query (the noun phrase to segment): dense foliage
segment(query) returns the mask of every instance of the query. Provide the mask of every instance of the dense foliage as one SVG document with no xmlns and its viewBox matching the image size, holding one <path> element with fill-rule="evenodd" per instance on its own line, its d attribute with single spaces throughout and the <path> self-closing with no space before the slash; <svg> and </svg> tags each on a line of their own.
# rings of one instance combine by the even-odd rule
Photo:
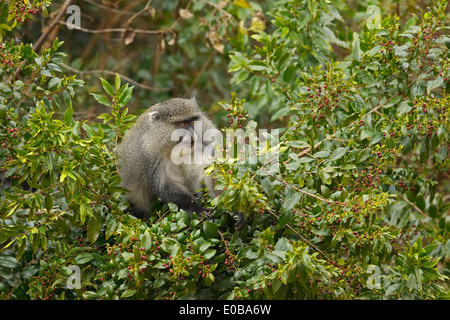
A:
<svg viewBox="0 0 450 320">
<path fill-rule="evenodd" d="M 72 50 L 56 38 L 40 48 L 19 39 L 39 14 L 46 23 L 47 10 L 57 12 L 58 6 L 47 1 L 11 1 L 1 6 L 0 113 L 0 298 L 7 299 L 449 299 L 448 279 L 450 259 L 449 178 L 450 161 L 448 155 L 450 122 L 449 20 L 447 0 L 435 1 L 422 11 L 409 2 L 394 13 L 363 2 L 289 0 L 260 2 L 199 0 L 172 4 L 131 1 L 140 13 L 127 19 L 130 26 L 122 36 L 123 46 L 132 44 L 143 29 L 155 27 L 158 46 L 142 63 L 157 62 L 152 74 L 144 67 L 129 73 L 171 89 L 146 92 L 133 81 L 120 75 L 83 80 L 69 72 L 84 74 Z M 144 222 L 128 214 L 128 206 L 115 165 L 115 148 L 136 117 L 128 113 L 131 104 L 197 92 L 197 101 L 211 86 L 220 87 L 219 93 L 205 93 L 213 109 L 221 106 L 221 123 L 227 123 L 228 129 L 242 130 L 229 150 L 239 150 L 239 142 L 257 143 L 244 135 L 269 126 L 266 137 L 272 143 L 260 145 L 256 162 L 242 161 L 243 153 L 225 153 L 209 169 L 223 193 L 215 199 L 204 196 L 205 205 L 213 208 L 211 219 L 188 215 L 171 204 L 158 206 L 151 220 Z M 103 106 L 108 111 L 90 120 L 83 118 L 85 105 Z M 155 18 L 151 26 L 134 27 L 132 21 L 144 13 Z M 248 222 L 242 230 L 235 231 L 236 211 L 243 212 Z M 72 32 L 90 32 L 84 25 L 82 30 L 61 30 L 66 36 Z M 225 76 L 215 65 L 227 66 L 230 77 Z M 71 52 L 72 67 L 67 65 L 65 52 Z"/>
</svg>

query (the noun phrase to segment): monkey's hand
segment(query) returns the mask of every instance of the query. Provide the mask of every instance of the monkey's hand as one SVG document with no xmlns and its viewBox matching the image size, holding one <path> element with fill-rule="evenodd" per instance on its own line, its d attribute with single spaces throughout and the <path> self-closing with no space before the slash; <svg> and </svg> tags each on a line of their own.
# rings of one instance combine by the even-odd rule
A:
<svg viewBox="0 0 450 320">
<path fill-rule="evenodd" d="M 213 208 L 203 208 L 202 213 L 201 211 L 202 216 L 206 219 L 210 219 L 212 216 L 211 212 L 213 211 Z"/>
</svg>

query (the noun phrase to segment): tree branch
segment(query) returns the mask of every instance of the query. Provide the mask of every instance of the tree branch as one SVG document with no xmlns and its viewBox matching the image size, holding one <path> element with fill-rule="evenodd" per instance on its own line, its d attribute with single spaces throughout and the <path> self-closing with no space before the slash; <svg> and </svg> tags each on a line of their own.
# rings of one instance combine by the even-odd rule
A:
<svg viewBox="0 0 450 320">
<path fill-rule="evenodd" d="M 147 86 L 139 83 L 132 79 L 117 72 L 108 70 L 78 70 L 71 67 L 65 64 L 61 64 L 63 67 L 70 71 L 78 74 L 82 76 L 82 75 L 89 74 L 104 74 L 113 75 L 119 74 L 121 78 L 143 89 L 147 90 L 158 91 L 162 91 L 171 90 L 171 88 L 160 88 Z"/>
<path fill-rule="evenodd" d="M 65 14 L 68 7 L 72 2 L 72 0 L 66 0 L 66 1 L 60 8 L 55 17 L 51 22 L 47 29 L 35 43 L 33 47 L 33 51 L 37 52 L 39 48 L 48 36 L 50 33 L 56 26 L 63 15 Z"/>
<path fill-rule="evenodd" d="M 108 28 L 96 30 L 92 29 L 89 29 L 81 27 L 77 27 L 73 29 L 76 30 L 83 32 L 95 34 L 110 33 L 115 32 L 119 32 L 123 33 L 123 32 L 132 30 L 134 33 L 149 34 L 164 34 L 170 31 L 171 28 L 163 30 L 148 30 L 140 29 L 120 28 Z M 60 21 L 59 23 L 64 25 L 68 24 L 64 21 Z"/>
</svg>

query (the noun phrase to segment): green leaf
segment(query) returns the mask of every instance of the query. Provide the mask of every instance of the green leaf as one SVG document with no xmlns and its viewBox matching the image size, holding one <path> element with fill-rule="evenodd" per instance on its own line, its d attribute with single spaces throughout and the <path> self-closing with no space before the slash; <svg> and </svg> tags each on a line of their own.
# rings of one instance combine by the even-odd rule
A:
<svg viewBox="0 0 450 320">
<path fill-rule="evenodd" d="M 80 253 L 75 257 L 74 262 L 76 264 L 83 264 L 88 262 L 94 259 L 94 255 L 91 253 Z"/>
<path fill-rule="evenodd" d="M 127 289 L 121 296 L 122 299 L 131 297 L 132 296 L 136 294 L 137 290 L 135 289 Z"/>
<path fill-rule="evenodd" d="M 69 93 L 65 90 L 63 92 L 63 98 L 65 103 L 68 108 L 70 107 L 72 103 L 72 99 Z"/>
<path fill-rule="evenodd" d="M 147 250 L 151 248 L 152 244 L 151 237 L 147 229 L 144 233 L 142 240 L 142 246 Z"/>
<path fill-rule="evenodd" d="M 336 160 L 340 158 L 345 155 L 346 151 L 346 148 L 342 147 L 340 147 L 336 149 L 331 153 L 330 159 L 332 160 Z"/>
<path fill-rule="evenodd" d="M 112 97 L 113 95 L 114 97 L 114 89 L 112 87 L 105 79 L 101 78 L 100 78 L 102 85 L 103 88 L 108 95 Z"/>
<path fill-rule="evenodd" d="M 100 233 L 102 225 L 102 222 L 101 215 L 96 214 L 94 217 L 90 217 L 88 223 L 87 228 L 87 232 L 88 240 L 92 243 L 94 243 L 97 239 Z"/>
<path fill-rule="evenodd" d="M 271 120 L 272 121 L 277 120 L 279 118 L 287 115 L 291 109 L 291 107 L 290 106 L 286 106 L 284 107 L 279 109 L 272 115 Z"/>
<path fill-rule="evenodd" d="M 290 53 L 289 52 L 285 52 L 281 57 L 280 60 L 279 60 L 277 65 L 278 69 L 281 69 L 290 56 Z"/>
<path fill-rule="evenodd" d="M 348 192 L 346 188 L 343 188 L 341 191 L 340 198 L 339 198 L 341 202 L 344 202 L 347 198 L 349 193 Z"/>
<path fill-rule="evenodd" d="M 278 288 L 278 289 L 274 295 L 274 299 L 278 300 L 282 300 L 285 299 L 287 293 L 289 288 L 287 285 L 283 284 Z"/>
<path fill-rule="evenodd" d="M 400 283 L 396 283 L 390 286 L 386 289 L 385 296 L 387 296 L 394 295 L 397 291 L 401 289 L 402 284 Z"/>
<path fill-rule="evenodd" d="M 37 274 L 39 271 L 40 267 L 37 265 L 29 265 L 28 267 L 24 268 L 24 270 L 20 273 L 22 278 L 25 279 L 31 278 L 32 276 Z"/>
<path fill-rule="evenodd" d="M 86 217 L 87 216 L 93 216 L 93 213 L 90 207 L 87 203 L 83 202 L 80 204 L 80 208 L 79 212 L 80 216 L 80 220 L 84 225 Z M 69 173 L 70 175 L 70 172 Z"/>
<path fill-rule="evenodd" d="M 319 173 L 319 176 L 324 183 L 328 185 L 331 184 L 332 180 L 330 175 L 327 173 L 322 171 L 322 172 Z"/>
<path fill-rule="evenodd" d="M 214 223 L 207 221 L 205 221 L 203 225 L 203 230 L 207 239 L 212 238 L 217 238 L 218 234 L 218 225 Z"/>
<path fill-rule="evenodd" d="M 277 276 L 272 282 L 273 293 L 276 294 L 279 289 L 280 289 L 282 284 L 281 280 L 277 279 L 279 278 Z"/>
<path fill-rule="evenodd" d="M 48 193 L 47 192 L 45 199 L 45 207 L 47 211 L 48 211 L 52 210 L 53 206 L 53 200 L 52 196 Z"/>
<path fill-rule="evenodd" d="M 118 91 L 119 91 L 121 84 L 121 79 L 119 74 L 117 73 L 116 72 L 115 81 L 115 90 Z"/>
<path fill-rule="evenodd" d="M 361 140 L 363 140 L 367 138 L 369 138 L 373 136 L 373 132 L 372 131 L 367 129 L 363 129 L 362 131 L 361 129 Z"/>
<path fill-rule="evenodd" d="M 330 156 L 330 152 L 328 151 L 320 151 L 312 155 L 315 157 L 318 158 L 326 158 Z"/>
<path fill-rule="evenodd" d="M 417 195 L 415 201 L 418 208 L 423 211 L 425 208 L 425 201 L 423 197 L 424 196 Z"/>
<path fill-rule="evenodd" d="M 93 300 L 98 298 L 98 296 L 96 292 L 90 291 L 85 291 L 82 295 L 83 298 L 89 300 Z"/>
<path fill-rule="evenodd" d="M 322 185 L 320 186 L 321 194 L 322 194 L 324 198 L 329 198 L 330 194 L 330 192 L 329 188 L 324 185 Z"/>
<path fill-rule="evenodd" d="M 283 80 L 286 82 L 289 82 L 292 78 L 295 72 L 296 66 L 292 64 L 285 69 L 283 76 Z"/>
<path fill-rule="evenodd" d="M 120 98 L 118 102 L 118 106 L 121 107 L 125 106 L 125 105 L 129 100 L 131 98 L 133 89 L 135 87 L 127 87 L 127 88 Z M 128 82 L 126 85 L 128 86 Z"/>
<path fill-rule="evenodd" d="M 16 255 L 16 260 L 19 261 L 24 252 L 26 247 L 27 241 L 25 241 L 21 238 L 17 240 L 17 245 L 18 249 Z"/>
<path fill-rule="evenodd" d="M 357 32 L 354 32 L 353 34 L 352 51 L 352 55 L 353 59 L 358 61 L 359 59 L 360 61 L 361 57 L 362 52 L 360 46 L 360 41 L 359 36 Z"/>
<path fill-rule="evenodd" d="M 302 264 L 308 274 L 312 273 L 313 267 L 311 263 L 311 258 L 309 254 L 305 252 L 302 255 Z"/>
<path fill-rule="evenodd" d="M 64 123 L 69 127 L 72 122 L 73 114 L 73 110 L 72 103 L 70 103 L 64 114 Z"/>
<path fill-rule="evenodd" d="M 295 207 L 296 204 L 300 201 L 302 196 L 301 193 L 297 192 L 293 192 L 286 198 L 284 203 L 282 207 L 283 211 L 288 211 Z"/>
<path fill-rule="evenodd" d="M 372 149 L 365 149 L 361 151 L 360 151 L 357 156 L 356 162 L 357 164 L 361 163 L 371 157 Z"/>
<path fill-rule="evenodd" d="M 251 70 L 256 71 L 260 71 L 267 70 L 268 68 L 267 64 L 261 61 L 255 60 L 256 61 L 252 61 L 248 64 L 248 68 Z"/>
<path fill-rule="evenodd" d="M 94 98 L 95 100 L 101 104 L 106 106 L 110 106 L 110 102 L 109 101 L 105 96 L 98 94 L 94 93 L 90 93 Z"/>
<path fill-rule="evenodd" d="M 105 238 L 107 239 L 113 235 L 118 225 L 116 220 L 113 217 L 112 219 L 112 215 L 108 215 L 106 219 L 107 220 L 105 234 Z M 144 235 L 145 237 L 145 234 Z"/>
<path fill-rule="evenodd" d="M 447 241 L 445 245 L 444 253 L 446 257 L 446 259 L 449 259 L 450 257 L 450 239 L 448 240 Z"/>
<path fill-rule="evenodd" d="M 355 164 L 351 163 L 347 163 L 343 164 L 340 168 L 346 170 L 356 169 L 357 168 Z"/>
<path fill-rule="evenodd" d="M 7 268 L 16 268 L 20 266 L 20 265 L 14 257 L 10 256 L 0 256 L 0 266 Z"/>
<path fill-rule="evenodd" d="M 209 249 L 204 255 L 204 259 L 207 260 L 211 259 L 215 255 L 217 251 L 214 249 Z"/>
<path fill-rule="evenodd" d="M 345 127 L 347 126 L 359 118 L 359 113 L 354 113 L 350 115 L 343 121 L 342 126 Z"/>
<path fill-rule="evenodd" d="M 206 241 L 203 243 L 202 243 L 198 249 L 200 253 L 205 253 L 207 249 L 211 246 L 211 243 L 210 243 Z"/>
<path fill-rule="evenodd" d="M 83 124 L 82 127 L 86 132 L 90 140 L 91 139 L 95 137 L 95 131 L 87 124 Z"/>
<path fill-rule="evenodd" d="M 425 140 L 422 143 L 422 145 L 420 151 L 420 162 L 422 163 L 426 161 L 429 158 L 430 154 L 430 140 L 427 135 Z"/>
<path fill-rule="evenodd" d="M 48 84 L 48 88 L 51 89 L 55 86 L 60 84 L 61 80 L 60 78 L 54 77 L 51 79 L 50 80 Z"/>
<path fill-rule="evenodd" d="M 20 204 L 20 202 L 16 204 L 9 212 L 4 218 L 6 218 L 12 215 L 16 211 Z"/>
<path fill-rule="evenodd" d="M 371 139 L 371 143 L 370 141 L 371 144 L 375 144 L 379 142 L 383 138 L 382 134 L 378 132 L 379 133 L 374 134 Z"/>
<path fill-rule="evenodd" d="M 427 82 L 427 95 L 431 95 L 430 94 L 434 89 L 439 87 L 443 85 L 444 83 L 444 81 L 442 77 L 439 76 L 434 79 Z"/>
<path fill-rule="evenodd" d="M 270 178 L 269 177 L 265 177 L 261 182 L 262 185 L 264 190 L 268 196 L 269 200 L 273 200 L 275 195 L 275 189 L 273 184 Z"/>
<path fill-rule="evenodd" d="M 401 101 L 398 107 L 397 112 L 397 117 L 399 117 L 403 115 L 404 114 L 408 113 L 412 108 L 410 105 L 411 104 L 407 101 L 403 100 L 404 101 Z"/>
<path fill-rule="evenodd" d="M 307 5 L 308 3 L 308 10 L 311 14 L 313 18 L 315 18 L 317 14 L 318 8 L 318 4 L 316 0 L 308 0 Z"/>
<path fill-rule="evenodd" d="M 293 216 L 293 212 L 290 210 L 288 211 L 286 211 L 279 216 L 278 221 L 276 226 L 278 229 L 282 229 L 290 220 Z"/>
</svg>

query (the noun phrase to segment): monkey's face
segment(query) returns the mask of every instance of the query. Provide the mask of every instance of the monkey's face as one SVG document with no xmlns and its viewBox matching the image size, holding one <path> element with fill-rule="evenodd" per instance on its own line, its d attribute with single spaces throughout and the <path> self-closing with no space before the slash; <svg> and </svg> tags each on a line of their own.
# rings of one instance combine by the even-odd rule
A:
<svg viewBox="0 0 450 320">
<path fill-rule="evenodd" d="M 200 139 L 197 137 L 201 136 L 201 129 L 199 132 L 199 126 L 201 126 L 201 122 L 196 118 L 192 118 L 187 120 L 180 122 L 174 124 L 174 130 L 172 133 L 172 141 L 174 141 L 178 144 L 182 144 L 186 148 L 193 149 L 196 142 Z"/>
<path fill-rule="evenodd" d="M 199 164 L 203 163 L 203 136 L 205 131 L 212 127 L 215 128 L 201 112 L 195 100 L 175 98 L 155 105 L 148 110 L 147 123 L 152 145 L 157 147 L 149 147 L 154 151 L 158 150 L 171 158 L 173 163 Z"/>
<path fill-rule="evenodd" d="M 177 164 L 183 163 L 188 164 L 196 163 L 195 159 L 198 158 L 201 163 L 202 155 L 202 121 L 196 121 L 196 118 L 192 118 L 181 122 L 174 123 L 174 130 L 172 131 L 171 140 L 176 143 L 171 152 L 171 158 L 174 163 Z"/>
</svg>

